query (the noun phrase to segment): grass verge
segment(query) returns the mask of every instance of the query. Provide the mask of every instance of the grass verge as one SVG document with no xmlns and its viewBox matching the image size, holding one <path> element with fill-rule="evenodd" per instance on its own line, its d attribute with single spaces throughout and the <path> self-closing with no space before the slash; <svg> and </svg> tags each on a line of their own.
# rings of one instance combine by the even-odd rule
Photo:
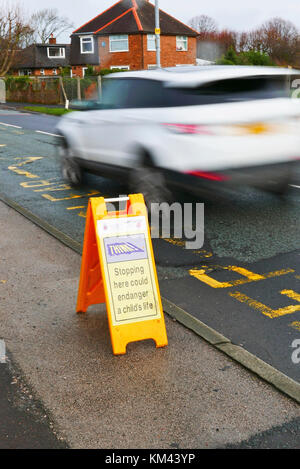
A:
<svg viewBox="0 0 300 469">
<path fill-rule="evenodd" d="M 42 113 L 51 115 L 60 116 L 72 112 L 72 110 L 68 110 L 63 108 L 50 108 L 42 106 L 27 106 L 23 108 L 24 110 Z"/>
</svg>

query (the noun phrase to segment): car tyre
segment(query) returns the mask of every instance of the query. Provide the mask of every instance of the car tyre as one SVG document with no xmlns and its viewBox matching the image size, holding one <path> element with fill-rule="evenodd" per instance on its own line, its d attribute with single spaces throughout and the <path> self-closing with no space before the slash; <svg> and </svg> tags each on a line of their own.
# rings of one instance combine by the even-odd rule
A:
<svg viewBox="0 0 300 469">
<path fill-rule="evenodd" d="M 75 187 L 80 186 L 82 183 L 83 176 L 83 172 L 79 164 L 75 160 L 71 153 L 70 149 L 65 142 L 65 144 L 59 147 L 59 154 L 61 162 L 61 173 L 64 181 Z"/>
<path fill-rule="evenodd" d="M 279 197 L 283 197 L 287 195 L 289 191 L 291 182 L 291 178 L 287 177 L 286 179 L 280 181 L 274 182 L 268 186 L 266 190 L 270 193 L 275 195 Z"/>
<path fill-rule="evenodd" d="M 61 165 L 61 170 L 63 179 L 68 183 L 73 186 L 76 187 L 80 186 L 82 183 L 82 171 L 79 165 L 77 164 L 73 158 L 63 158 Z"/>
<path fill-rule="evenodd" d="M 148 210 L 151 210 L 151 205 L 155 203 L 158 204 L 165 202 L 169 203 L 172 197 L 171 192 L 167 187 L 165 178 L 161 171 L 154 167 L 146 166 L 131 169 L 131 171 L 129 184 L 131 193 L 143 193 L 145 201 Z"/>
</svg>

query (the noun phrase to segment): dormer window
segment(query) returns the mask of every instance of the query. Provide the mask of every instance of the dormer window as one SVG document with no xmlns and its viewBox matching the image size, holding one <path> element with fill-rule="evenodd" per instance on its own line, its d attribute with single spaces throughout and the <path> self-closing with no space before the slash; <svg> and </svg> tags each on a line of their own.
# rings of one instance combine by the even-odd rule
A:
<svg viewBox="0 0 300 469">
<path fill-rule="evenodd" d="M 81 37 L 80 38 L 80 46 L 81 54 L 93 54 L 94 52 L 94 44 L 93 37 L 91 36 L 83 36 Z"/>
<path fill-rule="evenodd" d="M 65 58 L 65 48 L 63 47 L 49 47 L 47 48 L 48 58 Z"/>
</svg>

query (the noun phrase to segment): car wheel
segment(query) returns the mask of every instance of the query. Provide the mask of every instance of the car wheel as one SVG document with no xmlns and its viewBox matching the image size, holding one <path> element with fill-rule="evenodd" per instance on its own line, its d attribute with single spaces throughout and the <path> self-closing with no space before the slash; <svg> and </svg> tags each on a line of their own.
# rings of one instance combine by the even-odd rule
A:
<svg viewBox="0 0 300 469">
<path fill-rule="evenodd" d="M 286 179 L 279 181 L 275 181 L 266 188 L 267 192 L 278 196 L 281 197 L 285 196 L 289 191 L 291 180 L 290 178 L 286 178 Z"/>
<path fill-rule="evenodd" d="M 170 202 L 171 198 L 171 193 L 166 184 L 165 178 L 161 171 L 153 167 L 145 167 L 139 167 L 131 170 L 130 178 L 130 182 L 129 186 L 132 193 L 142 193 L 144 197 L 148 210 L 151 210 L 151 205 L 155 203 L 160 204 L 164 202 Z"/>
<path fill-rule="evenodd" d="M 68 157 L 64 157 L 62 160 L 61 167 L 62 176 L 64 180 L 73 186 L 80 186 L 82 182 L 82 171 L 80 167 L 73 158 Z"/>
<path fill-rule="evenodd" d="M 73 156 L 69 147 L 65 144 L 59 147 L 59 154 L 61 162 L 61 171 L 63 179 L 68 183 L 73 186 L 80 186 L 82 182 L 83 174 L 82 170 L 79 164 L 75 160 Z"/>
</svg>

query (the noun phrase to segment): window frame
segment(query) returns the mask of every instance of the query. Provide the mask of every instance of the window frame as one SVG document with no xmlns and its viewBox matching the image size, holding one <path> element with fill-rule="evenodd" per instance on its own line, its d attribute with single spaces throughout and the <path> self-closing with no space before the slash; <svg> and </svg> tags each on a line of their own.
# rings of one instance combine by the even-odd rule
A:
<svg viewBox="0 0 300 469">
<path fill-rule="evenodd" d="M 147 51 L 156 51 L 156 35 L 154 34 L 147 34 Z M 153 41 L 154 39 L 154 48 L 149 48 L 149 41 Z M 150 35 L 153 38 L 151 39 L 150 40 Z"/>
<path fill-rule="evenodd" d="M 32 69 L 22 69 L 20 70 L 19 71 L 19 76 L 32 76 Z"/>
<path fill-rule="evenodd" d="M 182 36 L 177 35 L 176 38 L 176 51 L 181 52 L 187 52 L 188 50 L 188 36 L 186 36 L 180 35 Z M 186 44 L 186 48 L 179 48 L 179 44 L 181 41 L 181 44 L 184 43 Z"/>
<path fill-rule="evenodd" d="M 130 66 L 128 65 L 122 65 L 118 66 L 116 65 L 112 65 L 114 66 L 110 66 L 110 70 L 118 69 L 127 70 L 129 71 L 130 70 Z"/>
<path fill-rule="evenodd" d="M 80 36 L 80 53 L 83 54 L 94 54 L 94 40 L 93 36 L 89 35 L 87 36 Z M 92 46 L 92 50 L 90 51 L 84 51 L 83 48 L 83 41 L 88 39 L 89 40 L 88 44 L 90 43 Z"/>
<path fill-rule="evenodd" d="M 51 47 L 47 47 L 47 55 L 49 59 L 65 59 L 65 47 L 55 46 Z M 53 56 L 49 55 L 49 51 L 54 49 L 58 49 L 63 52 L 63 54 L 58 56 Z"/>
<path fill-rule="evenodd" d="M 127 34 L 123 34 L 125 35 L 110 35 L 109 38 L 109 50 L 111 53 L 122 52 L 129 52 L 129 35 Z M 126 38 L 127 44 L 127 49 L 124 49 L 112 50 L 112 42 L 123 41 L 119 38 L 122 37 Z M 116 39 L 117 38 L 118 38 L 120 39 Z"/>
</svg>

